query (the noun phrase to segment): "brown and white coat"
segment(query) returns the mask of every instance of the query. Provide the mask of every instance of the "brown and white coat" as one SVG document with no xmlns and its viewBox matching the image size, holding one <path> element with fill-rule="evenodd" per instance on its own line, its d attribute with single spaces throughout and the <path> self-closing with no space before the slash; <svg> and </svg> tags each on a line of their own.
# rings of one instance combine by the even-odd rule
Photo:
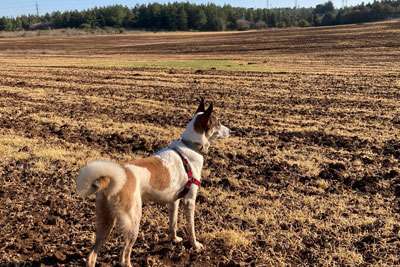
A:
<svg viewBox="0 0 400 267">
<path fill-rule="evenodd" d="M 187 126 L 180 139 L 174 142 L 168 147 L 147 158 L 134 160 L 121 164 L 110 161 L 94 161 L 87 164 L 80 172 L 77 182 L 77 190 L 83 197 L 96 193 L 96 240 L 95 245 L 89 256 L 87 266 L 95 266 L 98 251 L 111 232 L 114 225 L 118 221 L 124 235 L 125 243 L 121 256 L 121 265 L 126 266 L 131 266 L 130 259 L 131 248 L 137 238 L 142 211 L 142 202 L 147 201 L 154 201 L 169 204 L 169 237 L 171 241 L 178 242 L 183 241 L 176 234 L 179 200 L 183 201 L 190 241 L 194 248 L 198 250 L 204 248 L 196 239 L 194 221 L 195 202 L 199 186 L 192 184 L 187 194 L 180 200 L 177 196 L 184 187 L 188 179 L 182 160 L 175 150 L 179 151 L 189 162 L 194 177 L 200 181 L 204 158 L 202 154 L 207 152 L 212 140 L 229 136 L 230 130 L 221 124 L 214 115 L 212 103 L 206 111 L 202 100 L 194 116 Z"/>
</svg>

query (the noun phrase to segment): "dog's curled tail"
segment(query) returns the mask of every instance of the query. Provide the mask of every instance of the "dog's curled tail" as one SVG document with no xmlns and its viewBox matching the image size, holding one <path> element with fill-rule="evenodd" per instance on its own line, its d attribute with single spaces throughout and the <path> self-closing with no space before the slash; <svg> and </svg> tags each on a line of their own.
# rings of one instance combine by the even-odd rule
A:
<svg viewBox="0 0 400 267">
<path fill-rule="evenodd" d="M 77 179 L 77 191 L 81 196 L 85 197 L 97 192 L 104 190 L 107 196 L 112 196 L 116 194 L 121 190 L 125 183 L 127 178 L 125 170 L 120 164 L 110 161 L 100 160 L 90 162 L 84 167 L 80 171 L 79 175 Z"/>
</svg>

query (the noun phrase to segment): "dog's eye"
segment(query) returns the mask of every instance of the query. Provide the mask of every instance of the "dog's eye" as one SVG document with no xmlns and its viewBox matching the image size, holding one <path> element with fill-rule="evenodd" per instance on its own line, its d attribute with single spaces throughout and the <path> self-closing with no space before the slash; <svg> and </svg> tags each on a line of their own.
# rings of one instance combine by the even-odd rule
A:
<svg viewBox="0 0 400 267">
<path fill-rule="evenodd" d="M 91 187 L 92 187 L 92 188 L 97 190 L 100 186 L 98 183 L 99 182 L 94 182 L 96 183 L 93 183 Z"/>
</svg>

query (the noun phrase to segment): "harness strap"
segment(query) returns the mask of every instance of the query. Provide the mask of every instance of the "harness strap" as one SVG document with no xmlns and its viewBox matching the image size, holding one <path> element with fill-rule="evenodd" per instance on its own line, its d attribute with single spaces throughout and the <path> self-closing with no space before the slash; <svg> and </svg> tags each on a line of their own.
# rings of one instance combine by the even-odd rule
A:
<svg viewBox="0 0 400 267">
<path fill-rule="evenodd" d="M 201 183 L 201 181 L 195 178 L 194 178 L 192 170 L 188 161 L 181 153 L 177 148 L 170 148 L 173 150 L 178 154 L 181 159 L 184 166 L 185 171 L 188 177 L 188 180 L 184 187 L 179 193 L 177 197 L 179 199 L 184 197 L 189 191 L 192 184 L 194 184 L 199 187 L 200 187 Z"/>
</svg>

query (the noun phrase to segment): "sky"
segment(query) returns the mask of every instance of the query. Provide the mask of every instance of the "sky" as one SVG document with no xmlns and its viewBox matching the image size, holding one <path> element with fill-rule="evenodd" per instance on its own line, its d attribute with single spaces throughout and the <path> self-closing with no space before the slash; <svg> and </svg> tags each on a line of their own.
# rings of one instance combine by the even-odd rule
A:
<svg viewBox="0 0 400 267">
<path fill-rule="evenodd" d="M 76 9 L 80 10 L 90 8 L 96 6 L 105 6 L 115 4 L 121 4 L 129 6 L 133 6 L 137 4 L 156 2 L 161 3 L 174 2 L 175 0 L 115 0 L 0 0 L 0 17 L 5 16 L 9 16 L 11 17 L 23 14 L 36 14 L 36 2 L 38 3 L 39 13 L 42 14 L 58 10 L 62 11 L 67 10 L 72 10 Z M 233 6 L 267 8 L 267 0 L 189 0 L 189 2 L 200 4 L 205 3 L 212 2 L 220 5 L 229 4 Z M 270 7 L 293 7 L 296 0 L 269 0 Z M 297 0 L 298 6 L 311 7 L 329 0 Z M 363 1 L 355 0 L 347 0 L 348 5 L 355 5 L 360 3 Z M 333 0 L 334 5 L 341 8 L 343 0 Z"/>
</svg>

